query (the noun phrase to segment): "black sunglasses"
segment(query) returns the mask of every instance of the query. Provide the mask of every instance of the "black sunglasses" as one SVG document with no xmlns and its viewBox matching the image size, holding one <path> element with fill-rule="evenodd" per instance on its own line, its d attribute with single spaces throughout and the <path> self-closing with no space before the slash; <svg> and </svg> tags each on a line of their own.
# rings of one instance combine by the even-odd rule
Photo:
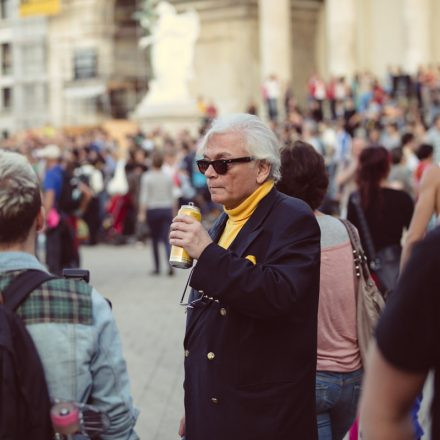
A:
<svg viewBox="0 0 440 440">
<path fill-rule="evenodd" d="M 198 297 L 194 298 L 189 302 L 184 302 L 184 301 L 189 284 L 194 270 L 194 267 L 193 267 L 188 278 L 185 286 L 183 292 L 179 305 L 184 306 L 187 309 L 185 310 L 197 308 L 203 306 L 204 306 L 209 303 L 208 298 L 207 296 L 202 293 L 198 292 Z M 209 299 L 213 300 L 213 297 Z"/>
<path fill-rule="evenodd" d="M 208 169 L 211 164 L 217 174 L 222 175 L 226 174 L 228 170 L 228 165 L 232 163 L 245 163 L 253 161 L 255 159 L 252 157 L 238 157 L 240 158 L 226 159 L 219 159 L 211 161 L 204 159 L 198 160 L 196 161 L 199 171 L 204 175 Z"/>
</svg>

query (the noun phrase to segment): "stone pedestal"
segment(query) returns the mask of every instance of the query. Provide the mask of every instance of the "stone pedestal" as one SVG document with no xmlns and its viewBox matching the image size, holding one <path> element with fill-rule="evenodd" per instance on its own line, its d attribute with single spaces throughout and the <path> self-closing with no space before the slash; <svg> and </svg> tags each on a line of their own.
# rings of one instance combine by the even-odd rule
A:
<svg viewBox="0 0 440 440">
<path fill-rule="evenodd" d="M 175 134 L 181 130 L 188 129 L 195 135 L 202 119 L 195 102 L 194 104 L 190 101 L 177 103 L 149 104 L 147 95 L 136 109 L 131 118 L 139 124 L 142 129 L 148 131 L 160 127 L 169 132 Z"/>
<path fill-rule="evenodd" d="M 171 131 L 176 131 L 182 126 L 192 127 L 200 121 L 195 100 L 189 90 L 189 83 L 194 75 L 193 67 L 194 61 L 194 48 L 200 32 L 200 21 L 196 10 L 188 10 L 179 14 L 173 5 L 165 1 L 161 1 L 156 7 L 157 20 L 152 29 L 152 34 L 140 40 L 141 47 L 152 46 L 151 55 L 155 79 L 150 82 L 150 88 L 147 94 L 135 110 L 133 117 L 144 129 L 159 125 Z"/>
</svg>

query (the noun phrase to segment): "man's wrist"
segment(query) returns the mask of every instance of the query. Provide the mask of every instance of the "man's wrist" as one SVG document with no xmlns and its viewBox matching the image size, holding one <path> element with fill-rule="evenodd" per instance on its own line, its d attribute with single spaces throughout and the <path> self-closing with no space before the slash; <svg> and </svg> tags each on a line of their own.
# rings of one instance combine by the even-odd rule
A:
<svg viewBox="0 0 440 440">
<path fill-rule="evenodd" d="M 212 241 L 210 242 L 206 245 L 203 248 L 199 255 L 199 256 L 195 259 L 199 261 L 206 252 L 210 246 L 217 244 Z"/>
</svg>

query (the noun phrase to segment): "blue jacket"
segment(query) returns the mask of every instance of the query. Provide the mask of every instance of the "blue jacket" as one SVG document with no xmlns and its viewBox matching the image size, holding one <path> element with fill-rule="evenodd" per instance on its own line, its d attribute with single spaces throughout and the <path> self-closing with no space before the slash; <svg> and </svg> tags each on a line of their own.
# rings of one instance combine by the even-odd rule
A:
<svg viewBox="0 0 440 440">
<path fill-rule="evenodd" d="M 259 204 L 227 251 L 213 242 L 201 254 L 190 280 L 192 301 L 200 298 L 188 312 L 185 340 L 185 407 L 187 440 L 312 440 L 316 438 L 315 385 L 317 339 L 317 312 L 319 288 L 320 248 L 320 229 L 310 208 L 300 200 L 289 197 L 273 189 Z M 218 241 L 228 217 L 222 213 L 210 232 L 214 242 Z"/>
</svg>

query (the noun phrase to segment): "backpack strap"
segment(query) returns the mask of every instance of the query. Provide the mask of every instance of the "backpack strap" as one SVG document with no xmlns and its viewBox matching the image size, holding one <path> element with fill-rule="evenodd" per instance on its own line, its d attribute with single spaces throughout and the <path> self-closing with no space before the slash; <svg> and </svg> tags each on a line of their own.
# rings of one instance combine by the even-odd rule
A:
<svg viewBox="0 0 440 440">
<path fill-rule="evenodd" d="M 48 273 L 40 270 L 30 269 L 22 273 L 15 278 L 2 293 L 4 304 L 9 310 L 14 311 L 23 303 L 30 293 L 47 280 L 58 278 Z"/>
</svg>

